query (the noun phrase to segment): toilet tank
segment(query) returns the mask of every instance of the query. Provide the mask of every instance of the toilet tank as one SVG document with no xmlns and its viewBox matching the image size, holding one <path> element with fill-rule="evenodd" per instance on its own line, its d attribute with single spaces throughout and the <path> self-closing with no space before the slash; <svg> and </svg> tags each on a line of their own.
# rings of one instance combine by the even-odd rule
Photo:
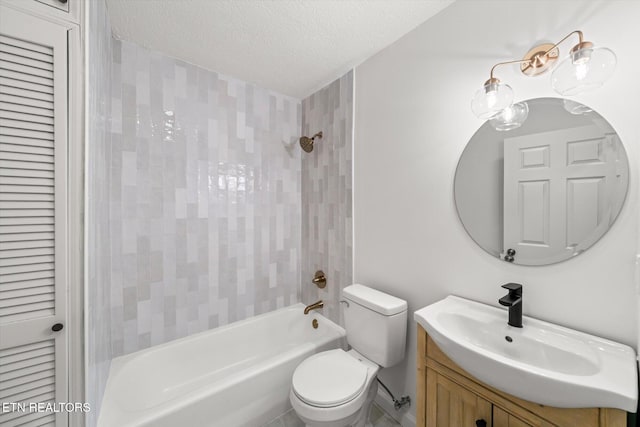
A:
<svg viewBox="0 0 640 427">
<path fill-rule="evenodd" d="M 353 284 L 343 289 L 343 298 L 347 304 L 343 304 L 345 325 L 347 333 L 347 340 L 351 347 L 368 359 L 383 367 L 391 367 L 404 359 L 406 339 L 407 317 L 407 302 L 401 299 L 360 284 Z"/>
</svg>

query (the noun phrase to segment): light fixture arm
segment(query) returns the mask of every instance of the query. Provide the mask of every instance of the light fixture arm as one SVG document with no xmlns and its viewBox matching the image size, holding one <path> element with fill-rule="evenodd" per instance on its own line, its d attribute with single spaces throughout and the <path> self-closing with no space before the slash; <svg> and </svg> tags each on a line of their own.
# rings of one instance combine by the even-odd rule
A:
<svg viewBox="0 0 640 427">
<path fill-rule="evenodd" d="M 546 51 L 543 55 L 546 55 L 550 53 L 553 49 L 557 48 L 560 44 L 566 40 L 571 36 L 575 34 L 577 34 L 579 38 L 579 45 L 582 45 L 584 41 L 583 40 L 583 32 L 579 30 L 575 30 L 570 33 L 559 41 Z"/>
<path fill-rule="evenodd" d="M 510 64 L 521 63 L 530 63 L 532 59 L 524 59 L 520 60 L 514 60 L 497 63 L 491 68 L 490 73 L 490 78 L 485 84 L 493 83 L 497 83 L 498 81 L 499 80 L 494 77 L 494 71 L 498 66 Z"/>
<path fill-rule="evenodd" d="M 484 83 L 486 85 L 500 82 L 494 75 L 494 71 L 498 66 L 510 64 L 527 64 L 527 66 L 520 69 L 524 72 L 530 68 L 540 68 L 542 72 L 547 69 L 543 67 L 546 62 L 557 57 L 557 53 L 554 55 L 549 55 L 562 43 L 574 34 L 578 34 L 579 41 L 572 51 L 575 49 L 584 47 L 588 47 L 592 44 L 589 42 L 584 42 L 583 36 L 583 32 L 579 30 L 575 30 L 570 33 L 553 45 L 548 44 L 544 46 L 546 50 L 533 53 L 532 55 L 520 60 L 514 60 L 497 63 L 490 69 L 490 78 Z M 534 73 L 531 75 L 536 75 L 540 73 Z"/>
</svg>

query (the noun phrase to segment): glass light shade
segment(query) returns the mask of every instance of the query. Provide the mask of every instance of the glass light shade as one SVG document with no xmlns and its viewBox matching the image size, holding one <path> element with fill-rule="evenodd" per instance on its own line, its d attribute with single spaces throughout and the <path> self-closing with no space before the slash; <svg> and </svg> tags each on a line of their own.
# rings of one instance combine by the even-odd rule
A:
<svg viewBox="0 0 640 427">
<path fill-rule="evenodd" d="M 576 115 L 580 115 L 588 113 L 594 110 L 585 105 L 568 99 L 563 99 L 563 105 L 564 109 L 571 114 Z"/>
<path fill-rule="evenodd" d="M 566 96 L 574 95 L 600 87 L 613 73 L 617 61 L 616 56 L 610 49 L 599 47 L 601 48 L 584 48 L 576 51 L 562 61 L 554 70 L 551 77 L 551 83 L 554 90 L 560 94 Z"/>
<path fill-rule="evenodd" d="M 507 107 L 489 120 L 490 123 L 493 128 L 498 131 L 509 131 L 520 127 L 526 120 L 528 116 L 529 110 L 528 106 L 526 102 L 520 102 Z"/>
<path fill-rule="evenodd" d="M 511 105 L 513 101 L 514 94 L 512 89 L 509 85 L 502 83 L 489 83 L 484 86 L 475 93 L 471 103 L 471 109 L 478 118 L 485 120 L 492 117 Z"/>
</svg>

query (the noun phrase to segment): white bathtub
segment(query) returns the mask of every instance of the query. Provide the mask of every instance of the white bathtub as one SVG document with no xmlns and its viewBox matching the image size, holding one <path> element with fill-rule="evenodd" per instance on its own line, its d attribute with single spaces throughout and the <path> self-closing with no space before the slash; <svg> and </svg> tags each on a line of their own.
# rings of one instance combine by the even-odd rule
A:
<svg viewBox="0 0 640 427">
<path fill-rule="evenodd" d="M 288 307 L 117 358 L 112 361 L 98 423 L 98 427 L 125 427 L 142 426 L 165 427 L 210 427 L 261 426 L 289 409 L 288 393 L 293 372 L 299 363 L 311 354 L 340 346 L 345 336 L 345 330 L 317 313 L 303 314 L 304 304 L 297 304 Z M 316 330 L 312 328 L 312 319 L 317 319 L 320 325 Z"/>
</svg>

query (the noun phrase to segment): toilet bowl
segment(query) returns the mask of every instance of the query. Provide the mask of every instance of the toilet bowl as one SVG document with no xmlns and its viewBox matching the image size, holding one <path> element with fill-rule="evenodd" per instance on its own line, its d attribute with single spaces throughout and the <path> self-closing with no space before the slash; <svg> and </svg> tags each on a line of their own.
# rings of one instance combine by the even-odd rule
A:
<svg viewBox="0 0 640 427">
<path fill-rule="evenodd" d="M 407 311 L 407 302 L 363 285 L 356 284 L 343 288 L 345 328 L 347 332 L 347 340 L 352 350 L 346 351 L 339 349 L 318 353 L 301 362 L 293 374 L 290 395 L 290 401 L 299 418 L 309 427 L 370 427 L 367 422 L 370 410 L 377 393 L 377 375 L 380 368 L 393 366 L 403 360 L 406 341 Z"/>
<path fill-rule="evenodd" d="M 353 350 L 346 352 L 340 349 L 323 352 L 313 355 L 301 363 L 294 373 L 290 395 L 290 400 L 294 409 L 302 421 L 309 427 L 343 427 L 347 426 L 364 427 L 372 404 L 377 392 L 377 374 L 380 367 Z"/>
</svg>

